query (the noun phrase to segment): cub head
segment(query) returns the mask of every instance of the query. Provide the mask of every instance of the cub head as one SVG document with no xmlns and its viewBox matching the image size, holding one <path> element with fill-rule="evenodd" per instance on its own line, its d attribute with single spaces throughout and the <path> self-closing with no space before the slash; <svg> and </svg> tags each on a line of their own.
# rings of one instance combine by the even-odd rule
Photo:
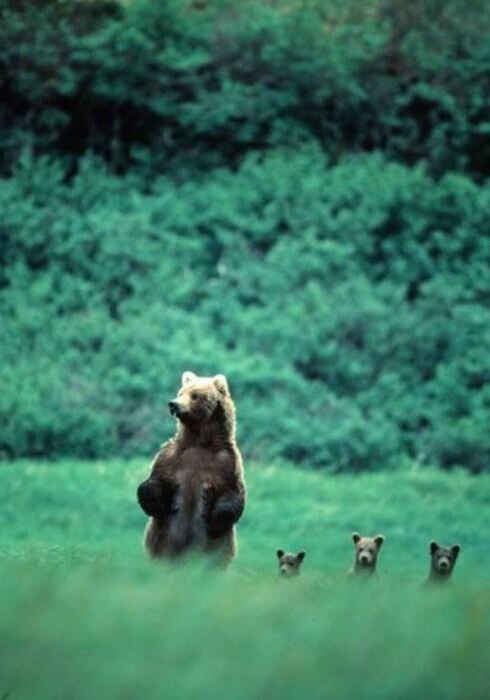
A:
<svg viewBox="0 0 490 700">
<path fill-rule="evenodd" d="M 355 549 L 355 566 L 357 570 L 375 571 L 378 554 L 382 546 L 385 539 L 383 535 L 377 535 L 373 538 L 369 537 L 364 537 L 357 533 L 353 533 L 352 538 Z"/>
<path fill-rule="evenodd" d="M 434 572 L 440 576 L 449 577 L 453 570 L 461 549 L 460 545 L 454 545 L 448 548 L 442 547 L 435 541 L 431 541 L 430 546 L 431 567 Z"/>
<path fill-rule="evenodd" d="M 299 575 L 300 574 L 301 566 L 305 557 L 305 552 L 301 551 L 296 554 L 288 553 L 281 549 L 278 549 L 276 553 L 278 559 L 279 571 L 280 576 L 287 578 Z"/>
<path fill-rule="evenodd" d="M 169 401 L 168 405 L 171 415 L 175 416 L 183 423 L 190 423 L 205 422 L 217 414 L 218 410 L 226 405 L 229 413 L 232 405 L 227 381 L 225 375 L 216 375 L 212 377 L 200 377 L 189 371 L 185 371 L 182 376 L 182 384 L 175 398 Z"/>
</svg>

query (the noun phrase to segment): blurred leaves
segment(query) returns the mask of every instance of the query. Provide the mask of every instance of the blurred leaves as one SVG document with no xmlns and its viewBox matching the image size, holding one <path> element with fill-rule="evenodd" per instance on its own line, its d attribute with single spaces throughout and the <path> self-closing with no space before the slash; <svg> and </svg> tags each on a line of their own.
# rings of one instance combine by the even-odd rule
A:
<svg viewBox="0 0 490 700">
<path fill-rule="evenodd" d="M 490 214 L 490 192 L 462 175 L 450 174 L 436 182 L 421 168 L 408 168 L 377 155 L 348 157 L 331 167 L 318 147 L 308 146 L 248 156 L 238 170 L 221 168 L 184 182 L 161 176 L 151 186 L 134 172 L 117 178 L 93 155 L 82 160 L 77 174 L 68 181 L 60 163 L 25 152 L 12 178 L 0 182 L 2 274 L 0 292 L 2 319 L 0 416 L 4 426 L 1 449 L 4 455 L 126 455 L 152 452 L 173 429 L 165 404 L 175 392 L 182 370 L 228 374 L 238 407 L 240 442 L 247 456 L 260 461 L 282 457 L 305 465 L 339 471 L 396 467 L 408 459 L 450 467 L 460 464 L 478 472 L 488 469 L 490 448 L 485 427 L 490 411 L 488 350 L 490 240 L 486 229 Z"/>
<path fill-rule="evenodd" d="M 487 98 L 490 88 L 489 16 L 485 0 L 416 0 L 410 3 L 399 0 L 275 2 L 220 0 L 133 0 L 119 3 L 114 0 L 75 1 L 47 0 L 0 1 L 0 139 L 2 172 L 9 173 L 28 139 L 37 153 L 58 153 L 75 169 L 79 156 L 91 151 L 101 155 L 117 173 L 136 167 L 148 174 L 171 169 L 176 173 L 191 173 L 220 165 L 237 164 L 249 152 L 313 140 L 334 160 L 349 151 L 384 150 L 389 156 L 410 164 L 424 162 L 437 176 L 449 168 L 485 177 L 489 167 Z"/>
</svg>

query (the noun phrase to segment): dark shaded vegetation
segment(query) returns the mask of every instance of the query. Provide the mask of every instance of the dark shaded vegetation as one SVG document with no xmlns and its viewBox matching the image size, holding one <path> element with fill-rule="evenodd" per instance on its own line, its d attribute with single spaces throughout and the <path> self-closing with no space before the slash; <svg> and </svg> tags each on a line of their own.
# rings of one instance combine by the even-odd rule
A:
<svg viewBox="0 0 490 700">
<path fill-rule="evenodd" d="M 151 453 L 173 429 L 165 408 L 183 370 L 227 373 L 238 405 L 239 436 L 246 455 L 262 461 L 278 457 L 334 471 L 392 468 L 411 461 L 482 471 L 490 464 L 490 343 L 490 194 L 485 178 L 489 163 L 488 81 L 490 58 L 485 2 L 381 0 L 361 3 L 153 2 L 2 2 L 0 29 L 0 210 L 0 309 L 3 321 L 0 354 L 0 450 L 3 456 L 97 456 Z"/>
<path fill-rule="evenodd" d="M 401 0 L 294 2 L 146 0 L 121 3 L 106 1 L 23 0 L 15 3 L 2 0 L 0 32 L 0 82 L 3 168 L 6 173 L 28 140 L 37 152 L 57 153 L 75 166 L 78 157 L 89 150 L 102 155 L 116 172 L 134 167 L 140 170 L 171 169 L 175 174 L 218 165 L 236 165 L 246 152 L 315 139 L 330 156 L 337 159 L 347 152 L 380 150 L 411 165 L 423 159 L 435 173 L 457 169 L 484 176 L 490 164 L 488 148 L 484 148 L 489 128 L 488 104 L 490 55 L 488 39 L 490 24 L 485 0 L 418 0 L 408 3 Z"/>
<path fill-rule="evenodd" d="M 74 163 L 87 149 L 103 156 L 114 170 L 170 168 L 177 173 L 218 165 L 236 165 L 246 152 L 282 145 L 296 145 L 313 138 L 335 159 L 347 152 L 379 150 L 410 164 L 424 160 L 436 174 L 455 168 L 481 176 L 489 171 L 488 108 L 490 53 L 488 42 L 490 23 L 485 1 L 441 0 L 392 0 L 304 2 L 211 1 L 198 3 L 180 0 L 117 2 L 78 2 L 27 0 L 14 3 L 2 0 L 0 38 L 2 165 L 5 173 L 28 139 L 37 152 L 54 152 Z"/>
</svg>

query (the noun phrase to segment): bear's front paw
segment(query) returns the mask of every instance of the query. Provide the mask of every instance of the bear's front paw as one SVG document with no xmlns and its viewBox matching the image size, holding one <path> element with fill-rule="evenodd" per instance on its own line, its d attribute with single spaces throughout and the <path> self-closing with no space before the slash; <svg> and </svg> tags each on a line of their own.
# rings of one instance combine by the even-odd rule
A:
<svg viewBox="0 0 490 700">
<path fill-rule="evenodd" d="M 137 491 L 137 498 L 140 506 L 145 513 L 149 516 L 157 518 L 163 518 L 166 513 L 166 501 L 164 489 L 161 484 L 151 480 L 148 480 L 140 484 Z"/>
<path fill-rule="evenodd" d="M 233 511 L 228 508 L 219 505 L 213 509 L 208 520 L 207 529 L 209 537 L 216 538 L 223 535 L 233 526 L 234 522 Z"/>
</svg>

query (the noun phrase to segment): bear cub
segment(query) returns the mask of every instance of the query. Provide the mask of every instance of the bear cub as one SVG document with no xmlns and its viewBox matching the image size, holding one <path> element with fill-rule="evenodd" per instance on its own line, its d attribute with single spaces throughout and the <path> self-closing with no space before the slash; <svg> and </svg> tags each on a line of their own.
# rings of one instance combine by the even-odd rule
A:
<svg viewBox="0 0 490 700">
<path fill-rule="evenodd" d="M 300 575 L 301 571 L 301 566 L 304 560 L 306 554 L 303 550 L 295 554 L 286 552 L 280 548 L 276 553 L 278 559 L 279 575 L 284 578 L 291 578 Z"/>
<path fill-rule="evenodd" d="M 356 532 L 352 534 L 352 538 L 355 549 L 355 558 L 353 567 L 350 572 L 351 575 L 372 577 L 376 572 L 377 561 L 379 552 L 383 544 L 385 539 L 383 535 L 377 535 L 373 538 L 369 537 L 365 537 Z"/>
<path fill-rule="evenodd" d="M 456 544 L 449 547 L 442 547 L 435 541 L 431 541 L 429 550 L 430 560 L 430 569 L 429 576 L 427 580 L 429 582 L 444 583 L 450 581 L 456 562 L 461 551 L 460 545 Z"/>
</svg>

